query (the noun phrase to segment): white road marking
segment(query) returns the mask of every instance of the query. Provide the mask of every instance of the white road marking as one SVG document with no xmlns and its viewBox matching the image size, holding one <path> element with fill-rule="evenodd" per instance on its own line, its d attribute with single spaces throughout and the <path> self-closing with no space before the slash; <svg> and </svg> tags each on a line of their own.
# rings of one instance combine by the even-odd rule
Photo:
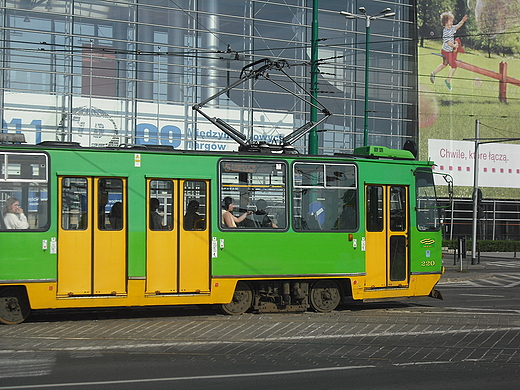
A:
<svg viewBox="0 0 520 390">
<path fill-rule="evenodd" d="M 465 296 L 482 297 L 490 297 L 503 298 L 506 297 L 502 295 L 498 295 L 482 294 L 460 294 L 458 295 Z"/>
<path fill-rule="evenodd" d="M 493 279 L 460 280 L 441 280 L 437 285 L 437 286 L 446 288 L 451 287 L 457 288 L 472 287 L 480 287 L 484 288 L 495 287 L 509 288 L 514 287 L 520 285 L 520 274 L 513 274 L 497 273 L 492 276 Z"/>
<path fill-rule="evenodd" d="M 150 378 L 130 380 L 101 381 L 89 382 L 61 383 L 13 386 L 0 387 L 0 390 L 15 389 L 27 389 L 50 388 L 77 386 L 93 386 L 121 384 L 147 383 L 147 387 L 152 382 L 162 382 L 196 380 L 201 380 L 231 378 L 252 377 L 267 376 L 290 375 L 299 375 L 303 373 L 310 373 L 358 369 L 375 368 L 375 365 L 366 365 L 364 366 L 325 367 L 323 368 L 305 369 L 297 370 L 277 371 L 254 373 L 232 374 L 210 375 L 176 377 L 160 378 Z"/>
<path fill-rule="evenodd" d="M 229 341 L 204 341 L 204 340 L 189 342 L 175 342 L 141 343 L 121 345 L 105 345 L 74 347 L 66 347 L 46 348 L 46 351 L 103 351 L 150 348 L 159 348 L 181 346 L 191 345 L 195 346 L 213 344 L 233 344 L 247 342 L 284 342 L 291 341 L 337 339 L 375 337 L 414 336 L 457 334 L 461 334 L 493 332 L 520 331 L 520 326 L 516 327 L 502 327 L 480 328 L 454 329 L 425 330 L 411 331 L 401 331 L 393 332 L 389 331 L 325 335 L 296 336 L 276 337 L 254 338 L 246 338 Z M 497 315 L 497 313 L 485 313 L 485 309 L 475 309 L 481 310 L 486 314 L 490 314 Z M 519 315 L 520 313 L 502 313 L 509 315 Z M 20 352 L 35 352 L 30 350 L 17 351 Z M 476 314 L 473 312 L 468 314 Z"/>
</svg>

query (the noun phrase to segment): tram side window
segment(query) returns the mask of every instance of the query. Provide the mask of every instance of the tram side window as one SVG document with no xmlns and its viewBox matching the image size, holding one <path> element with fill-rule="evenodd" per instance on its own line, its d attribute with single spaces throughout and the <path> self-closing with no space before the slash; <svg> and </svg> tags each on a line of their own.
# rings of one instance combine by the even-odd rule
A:
<svg viewBox="0 0 520 390">
<path fill-rule="evenodd" d="M 148 198 L 149 206 L 148 204 L 149 215 L 148 222 L 150 230 L 173 230 L 173 194 L 174 186 L 172 180 L 151 180 L 150 182 Z"/>
<path fill-rule="evenodd" d="M 406 187 L 402 186 L 392 186 L 390 189 L 390 230 L 395 232 L 407 230 L 407 219 L 406 221 L 407 213 L 406 215 L 407 207 L 407 200 Z"/>
<path fill-rule="evenodd" d="M 384 229 L 384 208 L 383 187 L 379 186 L 368 186 L 366 192 L 366 221 L 367 225 L 366 229 L 370 232 L 382 232 Z"/>
<path fill-rule="evenodd" d="M 62 229 L 67 230 L 86 230 L 88 227 L 88 187 L 86 178 L 78 177 L 66 177 L 62 179 L 62 199 L 61 201 Z"/>
<path fill-rule="evenodd" d="M 184 210 L 183 217 L 183 226 L 185 231 L 206 230 L 206 215 L 207 211 L 206 198 L 206 183 L 202 181 L 185 181 L 183 191 L 183 206 Z"/>
<path fill-rule="evenodd" d="M 417 205 L 416 209 L 417 223 L 417 227 L 419 231 L 438 231 L 440 228 L 440 218 L 433 176 L 431 170 L 424 170 L 418 169 L 416 172 L 416 179 Z"/>
<path fill-rule="evenodd" d="M 98 185 L 98 226 L 99 230 L 123 230 L 124 215 L 123 180 L 116 178 L 100 178 Z"/>
<path fill-rule="evenodd" d="M 286 187 L 287 167 L 285 162 L 238 160 L 221 160 L 220 165 L 220 200 L 223 206 L 221 211 L 225 212 L 224 207 L 232 201 L 233 205 L 232 213 L 240 220 L 236 223 L 238 228 L 253 230 L 262 230 L 271 229 L 275 232 L 287 228 L 287 194 Z M 228 228 L 221 219 L 221 228 Z"/>
<path fill-rule="evenodd" d="M 356 231 L 358 227 L 358 199 L 357 176 L 357 166 L 352 164 L 295 163 L 293 167 L 293 225 L 295 230 L 306 231 Z"/>
<path fill-rule="evenodd" d="M 44 230 L 48 228 L 49 219 L 48 214 L 48 156 L 43 153 L 15 153 L 5 152 L 0 154 L 0 206 L 2 210 L 2 218 L 0 218 L 0 230 Z"/>
</svg>

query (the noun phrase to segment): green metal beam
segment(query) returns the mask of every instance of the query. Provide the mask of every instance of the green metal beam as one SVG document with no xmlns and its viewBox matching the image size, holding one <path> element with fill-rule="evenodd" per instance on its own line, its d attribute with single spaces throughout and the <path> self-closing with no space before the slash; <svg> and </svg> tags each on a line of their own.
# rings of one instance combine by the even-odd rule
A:
<svg viewBox="0 0 520 390">
<path fill-rule="evenodd" d="M 310 90 L 311 94 L 311 101 L 313 104 L 310 108 L 310 120 L 315 123 L 317 122 L 318 113 L 317 110 L 318 78 L 318 35 L 319 31 L 318 20 L 318 4 L 319 0 L 313 0 L 312 21 L 311 51 L 311 86 Z M 308 138 L 308 153 L 311 155 L 318 155 L 318 135 L 317 128 L 313 128 L 309 133 Z"/>
</svg>

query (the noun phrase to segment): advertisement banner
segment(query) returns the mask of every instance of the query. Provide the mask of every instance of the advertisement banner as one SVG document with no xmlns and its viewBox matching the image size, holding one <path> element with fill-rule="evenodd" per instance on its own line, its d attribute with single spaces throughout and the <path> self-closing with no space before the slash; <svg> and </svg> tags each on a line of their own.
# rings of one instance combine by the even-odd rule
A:
<svg viewBox="0 0 520 390">
<path fill-rule="evenodd" d="M 483 144 L 478 147 L 478 187 L 491 187 L 520 188 L 520 145 L 504 144 Z M 429 159 L 435 162 L 434 171 L 451 175 L 455 186 L 473 186 L 474 182 L 475 162 L 475 143 L 470 141 L 462 141 L 429 139 L 428 143 Z M 440 180 L 438 184 L 444 184 Z"/>
</svg>

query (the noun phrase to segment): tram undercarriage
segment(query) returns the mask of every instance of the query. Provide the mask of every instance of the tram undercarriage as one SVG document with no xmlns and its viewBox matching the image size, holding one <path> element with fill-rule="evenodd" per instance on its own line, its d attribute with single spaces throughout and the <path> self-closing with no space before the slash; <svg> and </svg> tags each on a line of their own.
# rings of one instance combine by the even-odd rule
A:
<svg viewBox="0 0 520 390">
<path fill-rule="evenodd" d="M 278 312 L 303 312 L 310 308 L 315 311 L 324 313 L 334 310 L 346 298 L 350 298 L 352 294 L 345 294 L 349 289 L 349 283 L 343 284 L 331 279 L 325 279 L 314 281 L 298 281 L 284 280 L 262 281 L 238 281 L 232 301 L 228 304 L 220 305 L 224 313 L 233 315 L 241 314 L 249 310 L 257 313 Z"/>
</svg>

